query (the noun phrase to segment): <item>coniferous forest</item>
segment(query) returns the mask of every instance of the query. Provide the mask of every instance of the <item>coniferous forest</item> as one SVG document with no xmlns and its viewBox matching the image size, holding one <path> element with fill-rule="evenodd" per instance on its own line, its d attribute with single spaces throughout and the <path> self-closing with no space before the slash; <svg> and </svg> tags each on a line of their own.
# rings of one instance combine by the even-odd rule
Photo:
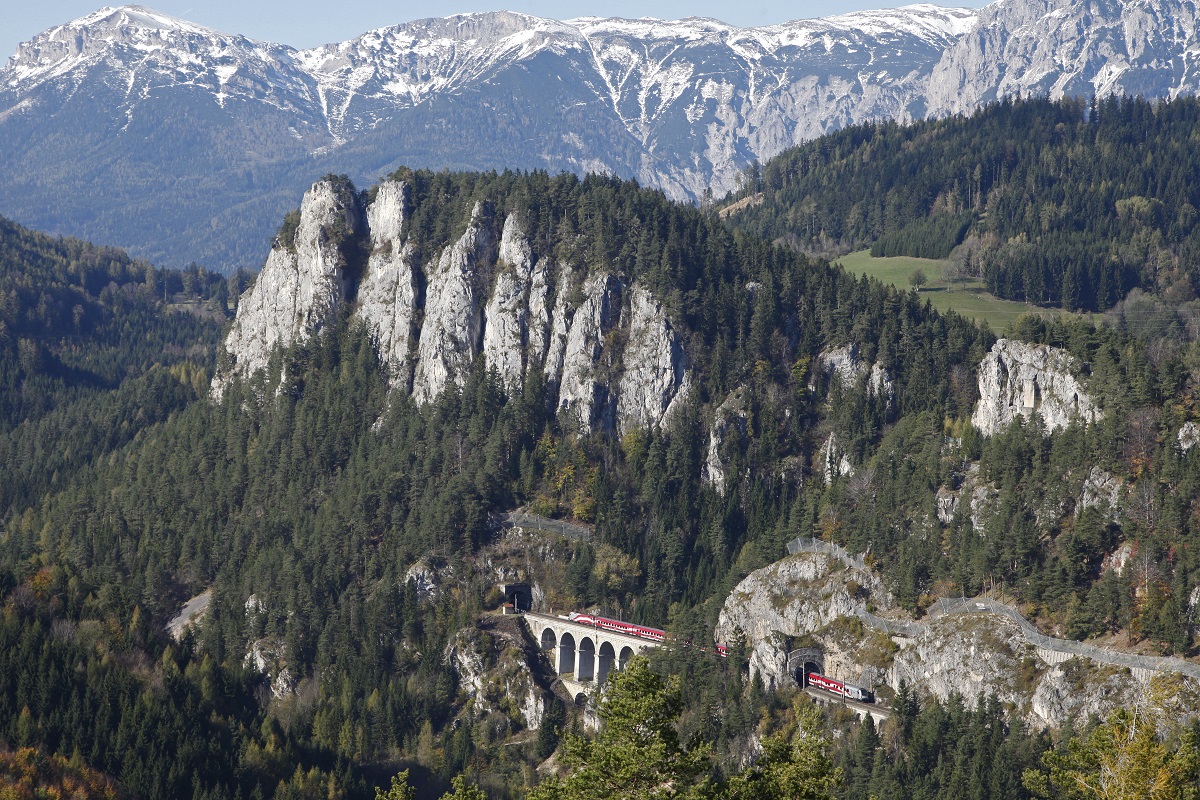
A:
<svg viewBox="0 0 1200 800">
<path fill-rule="evenodd" d="M 1187 291 L 1199 258 L 1200 161 L 1193 138 L 1200 119 L 1200 101 L 1188 96 L 1165 102 L 1113 97 L 1102 100 L 1005 99 L 967 117 L 958 116 L 906 125 L 893 122 L 853 126 L 788 151 L 749 172 L 741 196 L 762 195 L 762 202 L 735 216 L 741 229 L 811 251 L 833 253 L 870 246 L 873 254 L 944 258 L 968 236 L 978 239 L 971 266 L 996 296 L 1066 309 L 1107 310 L 1134 288 Z"/>
<path fill-rule="evenodd" d="M 275 354 L 269 368 L 209 398 L 223 333 L 251 276 L 158 270 L 116 251 L 0 224 L 0 798 L 50 792 L 145 798 L 372 797 L 478 797 L 786 796 L 864 798 L 1041 797 L 1102 761 L 1124 718 L 1081 720 L 1079 730 L 1033 731 L 987 697 L 939 702 L 902 686 L 880 728 L 837 712 L 818 716 L 794 690 L 767 691 L 737 642 L 726 660 L 670 648 L 629 670 L 593 711 L 606 723 L 596 734 L 586 713 L 549 693 L 542 726 L 526 731 L 511 704 L 484 706 L 453 665 L 467 630 L 485 652 L 504 651 L 496 577 L 508 557 L 520 560 L 560 608 L 589 608 L 709 642 L 723 601 L 746 574 L 783 557 L 788 539 L 813 536 L 867 554 L 902 607 L 919 616 L 937 595 L 1000 587 L 1041 625 L 1078 639 L 1119 634 L 1157 654 L 1196 655 L 1193 591 L 1200 583 L 1200 457 L 1177 446 L 1175 431 L 1199 415 L 1200 347 L 1192 282 L 1189 157 L 1180 150 L 1195 103 L 1021 101 L 993 105 L 970 119 L 851 129 L 785 154 L 746 178 L 769 199 L 727 223 L 709 210 L 669 203 L 661 194 L 614 178 L 402 170 L 414 203 L 407 235 L 425 261 L 462 233 L 477 202 L 523 215 L 537 250 L 588 269 L 611 268 L 651 288 L 683 335 L 696 387 L 668 427 L 580 435 L 559 424 L 537 379 L 510 393 L 479 358 L 464 386 L 423 407 L 392 391 L 369 334 L 346 309 L 311 338 Z M 819 236 L 901 252 L 955 243 L 978 234 L 984 273 L 1000 294 L 1112 312 L 1099 321 L 1027 316 L 1006 335 L 1072 353 L 1105 416 L 1048 434 L 1035 419 L 985 439 L 971 426 L 979 365 L 998 333 L 799 252 Z M 499 514 L 517 508 L 593 526 L 591 540 L 547 539 L 514 555 L 497 529 Z M 722 452 L 731 479 L 722 494 L 702 479 L 714 410 L 737 391 L 747 411 L 745 437 Z M 1194 725 L 1143 743 L 1142 763 L 1158 763 L 1178 798 L 1196 789 Z M 934 527 L 938 489 L 959 486 L 970 468 L 994 486 L 998 511 L 977 528 L 967 512 Z M 1133 499 L 1120 521 L 1072 507 L 1091 466 L 1121 477 Z M 890 395 L 830 379 L 821 354 L 850 343 L 891 377 Z M 826 482 L 818 453 L 832 431 L 859 473 Z M 173 638 L 166 627 L 185 601 L 209 590 L 205 620 Z M 1104 558 L 1126 543 L 1153 569 L 1104 570 Z M 670 763 L 672 779 L 638 785 L 633 765 Z M 436 592 L 409 578 L 416 563 L 440 576 Z M 629 784 L 582 779 L 629 774 Z"/>
</svg>

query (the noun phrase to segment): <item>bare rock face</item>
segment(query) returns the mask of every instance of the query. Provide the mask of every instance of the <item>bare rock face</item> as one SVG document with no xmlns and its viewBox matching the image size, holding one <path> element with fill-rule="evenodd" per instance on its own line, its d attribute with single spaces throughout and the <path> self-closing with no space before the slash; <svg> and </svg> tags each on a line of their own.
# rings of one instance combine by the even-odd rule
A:
<svg viewBox="0 0 1200 800">
<path fill-rule="evenodd" d="M 315 184 L 304 199 L 294 240 L 277 242 L 256 285 L 244 297 L 226 345 L 233 367 L 218 374 L 211 393 L 218 400 L 232 375 L 247 375 L 266 365 L 273 350 L 302 341 L 332 316 L 339 303 L 355 300 L 355 317 L 369 329 L 393 391 L 410 394 L 416 404 L 430 403 L 444 391 L 462 388 L 478 357 L 495 373 L 510 397 L 522 389 L 528 376 L 541 370 L 548 406 L 557 410 L 568 429 L 581 433 L 661 427 L 689 394 L 691 380 L 688 356 L 661 303 L 643 286 L 628 287 L 621 278 L 605 270 L 593 272 L 536 253 L 518 213 L 507 216 L 497 243 L 495 233 L 500 227 L 491 207 L 477 203 L 465 231 L 422 270 L 417 254 L 422 248 L 409 231 L 412 208 L 410 189 L 403 181 L 385 180 L 377 189 L 364 214 L 351 187 L 333 179 Z"/>
<path fill-rule="evenodd" d="M 454 579 L 453 569 L 447 567 L 440 569 L 428 561 L 420 560 L 411 565 L 405 572 L 404 583 L 412 583 L 419 598 L 423 600 L 432 601 L 437 599 L 446 583 Z"/>
<path fill-rule="evenodd" d="M 526 375 L 535 369 L 542 369 L 545 362 L 550 339 L 551 323 L 552 283 L 553 266 L 550 257 L 542 257 L 537 262 L 531 274 L 528 298 L 528 319 Z"/>
<path fill-rule="evenodd" d="M 1180 429 L 1177 435 L 1177 440 L 1181 451 L 1185 453 L 1189 451 L 1198 443 L 1200 443 L 1200 425 L 1190 421 L 1184 424 Z"/>
<path fill-rule="evenodd" d="M 689 364 L 684 350 L 661 305 L 646 288 L 635 285 L 631 289 L 629 336 L 624 353 L 624 372 L 621 379 L 617 410 L 618 428 L 622 434 L 634 429 L 658 427 L 686 397 L 690 388 Z"/>
<path fill-rule="evenodd" d="M 983 614 L 975 616 L 949 617 L 932 621 L 927 631 L 907 642 L 896 656 L 893 671 L 895 686 L 902 682 L 919 687 L 943 702 L 957 692 L 969 705 L 990 693 L 1003 702 L 1018 704 L 1021 699 L 1015 681 L 1020 671 L 1020 661 L 1027 651 L 1026 643 L 1017 625 L 1007 618 Z"/>
<path fill-rule="evenodd" d="M 823 472 L 825 485 L 831 485 L 838 477 L 849 477 L 855 475 L 855 469 L 847 454 L 842 450 L 835 433 L 831 433 L 818 452 L 818 457 L 823 466 Z"/>
<path fill-rule="evenodd" d="M 757 665 L 767 686 L 777 686 L 790 679 L 786 672 L 786 657 L 781 661 L 775 651 L 780 636 L 802 636 L 820 631 L 843 617 L 855 617 L 865 606 L 865 599 L 870 596 L 879 607 L 891 607 L 892 598 L 877 577 L 868 571 L 856 569 L 824 554 L 804 553 L 786 558 L 753 572 L 741 581 L 726 600 L 718 619 L 714 637 L 719 641 L 731 641 L 737 632 L 744 633 L 748 647 L 756 654 L 751 666 Z"/>
<path fill-rule="evenodd" d="M 1112 552 L 1106 555 L 1102 562 L 1101 569 L 1102 574 L 1110 571 L 1115 570 L 1118 575 L 1122 575 L 1125 568 L 1129 563 L 1134 553 L 1133 545 L 1125 542 Z"/>
<path fill-rule="evenodd" d="M 313 184 L 303 198 L 293 242 L 276 241 L 254 285 L 240 301 L 236 317 L 225 342 L 225 348 L 232 362 L 231 369 L 219 372 L 213 379 L 211 394 L 218 401 L 234 375 L 247 377 L 266 366 L 273 349 L 302 341 L 315 332 L 345 298 L 347 261 L 338 244 L 361 233 L 364 225 L 362 212 L 352 191 L 331 181 L 324 180 Z"/>
<path fill-rule="evenodd" d="M 286 644 L 279 637 L 266 637 L 251 642 L 243 660 L 245 666 L 253 669 L 269 679 L 272 695 L 277 699 L 283 699 L 294 693 L 297 682 L 287 665 Z"/>
<path fill-rule="evenodd" d="M 836 380 L 843 389 L 851 389 L 865 372 L 865 367 L 859 357 L 858 346 L 852 343 L 839 348 L 823 351 L 819 357 L 819 362 L 824 372 Z"/>
<path fill-rule="evenodd" d="M 869 397 L 882 396 L 890 407 L 895 394 L 894 382 L 884 366 L 879 361 L 868 367 L 861 358 L 857 344 L 852 343 L 841 347 L 823 351 L 818 357 L 819 368 L 826 376 L 835 381 L 844 390 L 854 389 L 863 377 L 867 375 L 866 388 Z M 810 388 L 816 388 L 814 383 Z"/>
<path fill-rule="evenodd" d="M 536 654 L 528 652 L 528 645 L 516 627 L 522 623 L 507 623 L 503 625 L 491 625 L 465 628 L 457 632 L 447 647 L 445 659 L 458 677 L 460 690 L 470 699 L 474 716 L 493 715 L 492 724 L 507 727 L 506 734 L 520 729 L 535 730 L 540 726 L 546 700 L 545 693 L 535 678 L 531 663 Z"/>
<path fill-rule="evenodd" d="M 570 330 L 571 319 L 568 298 L 572 286 L 573 272 L 568 264 L 560 264 L 557 275 L 555 299 L 550 317 L 545 322 L 547 333 L 547 349 L 544 364 L 544 375 L 547 385 L 553 393 L 559 388 L 563 371 L 567 341 Z M 542 308 L 546 309 L 544 299 Z"/>
<path fill-rule="evenodd" d="M 1065 427 L 1073 421 L 1092 422 L 1102 416 L 1078 380 L 1072 374 L 1076 367 L 1075 359 L 1065 351 L 1045 345 L 1033 345 L 1014 340 L 1000 339 L 980 364 L 978 382 L 980 397 L 973 418 L 973 424 L 983 435 L 989 436 L 1004 429 L 1019 416 L 1027 419 L 1038 413 L 1048 432 Z"/>
<path fill-rule="evenodd" d="M 717 409 L 710 433 L 706 459 L 702 472 L 702 481 L 712 486 L 719 495 L 724 496 L 728 477 L 727 468 L 722 458 L 721 452 L 732 435 L 742 442 L 747 434 L 748 413 L 746 409 L 746 387 L 740 387 L 727 397 Z"/>
<path fill-rule="evenodd" d="M 406 186 L 400 182 L 388 180 L 380 184 L 375 198 L 366 210 L 371 248 L 364 277 L 358 288 L 358 314 L 375 336 L 381 360 L 387 365 L 390 385 L 408 391 L 412 379 L 413 357 L 412 349 L 416 339 L 416 316 L 419 309 L 420 274 L 413 262 L 412 248 L 401 239 L 407 216 Z"/>
<path fill-rule="evenodd" d="M 891 408 L 895 395 L 895 385 L 894 381 L 886 369 L 877 361 L 872 367 L 867 385 L 868 393 L 872 396 L 879 396 L 884 398 L 888 407 Z"/>
<path fill-rule="evenodd" d="M 481 204 L 476 204 L 471 222 L 461 238 L 443 251 L 436 267 L 430 271 L 426 296 L 425 315 L 418 345 L 418 358 L 414 375 L 412 394 L 418 405 L 430 402 L 450 386 L 461 387 L 480 348 L 483 322 L 478 286 L 479 269 L 487 259 L 487 251 L 492 243 L 489 225 L 491 213 Z"/>
<path fill-rule="evenodd" d="M 213 591 L 209 588 L 187 601 L 176 616 L 168 622 L 167 630 L 173 639 L 180 641 L 186 629 L 199 627 L 207 617 L 211 602 Z"/>
<path fill-rule="evenodd" d="M 945 487 L 941 487 L 938 491 L 935 499 L 937 517 L 942 524 L 947 525 L 951 524 L 958 510 L 960 503 L 960 494 Z"/>
<path fill-rule="evenodd" d="M 496 370 L 507 393 L 512 394 L 521 388 L 524 376 L 525 343 L 528 336 L 529 298 L 532 266 L 532 249 L 514 214 L 508 217 L 505 223 L 500 243 L 495 286 L 484 313 L 483 353 L 488 367 Z"/>
<path fill-rule="evenodd" d="M 1092 508 L 1098 508 L 1105 517 L 1111 519 L 1116 519 L 1119 514 L 1121 493 L 1124 485 L 1123 481 L 1110 473 L 1097 467 L 1093 466 L 1084 482 L 1079 499 L 1076 505 L 1076 517 L 1085 509 Z"/>
<path fill-rule="evenodd" d="M 1052 665 L 1040 679 L 1030 700 L 1026 720 L 1034 726 L 1056 726 L 1067 720 L 1085 720 L 1093 716 L 1102 717 L 1116 707 L 1132 707 L 1141 699 L 1144 691 L 1137 681 L 1131 681 L 1128 674 L 1122 670 L 1110 669 L 1092 670 L 1075 658 Z"/>
<path fill-rule="evenodd" d="M 1150 3 L 1127 0 L 1099 3 L 1080 3 L 1069 0 L 1005 0 L 982 8 L 974 28 L 948 47 L 930 73 L 926 94 L 927 113 L 932 116 L 969 112 L 981 104 L 1014 95 L 1047 96 L 1053 100 L 1074 95 L 1171 97 L 1195 91 L 1200 79 L 1200 69 L 1191 54 L 1200 46 L 1197 10 L 1193 3 L 1169 0 Z"/>
<path fill-rule="evenodd" d="M 612 429 L 612 418 L 608 387 L 599 373 L 599 361 L 604 349 L 606 335 L 616 324 L 619 318 L 621 282 L 609 273 L 600 273 L 587 279 L 583 287 L 584 298 L 573 315 L 564 346 L 557 410 L 576 431 L 585 434 L 595 429 Z"/>
<path fill-rule="evenodd" d="M 745 636 L 752 674 L 758 673 L 769 688 L 795 684 L 787 663 L 788 642 L 804 636 L 822 652 L 826 671 L 867 687 L 907 685 L 944 702 L 955 695 L 971 706 L 990 694 L 1012 710 L 1012 715 L 1038 728 L 1082 722 L 1093 714 L 1103 716 L 1115 707 L 1129 704 L 1144 687 L 1124 670 L 1032 646 L 1016 623 L 1007 616 L 971 608 L 955 613 L 935 613 L 918 623 L 895 610 L 892 599 L 875 574 L 853 561 L 810 552 L 790 556 L 750 574 L 736 586 L 724 603 L 715 632 L 718 641 L 732 641 L 739 632 Z M 875 604 L 886 618 L 864 614 L 867 602 Z M 1189 695 L 1182 704 L 1194 708 L 1196 701 Z"/>
</svg>

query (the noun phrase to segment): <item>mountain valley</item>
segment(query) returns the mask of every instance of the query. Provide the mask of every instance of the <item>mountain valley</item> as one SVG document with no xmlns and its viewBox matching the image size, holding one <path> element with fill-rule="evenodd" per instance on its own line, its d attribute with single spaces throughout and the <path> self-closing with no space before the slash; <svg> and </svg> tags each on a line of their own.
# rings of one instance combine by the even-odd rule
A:
<svg viewBox="0 0 1200 800">
<path fill-rule="evenodd" d="M 422 20 L 305 51 L 226 35 L 137 6 L 103 10 L 36 37 L 0 74 L 0 210 L 28 222 L 38 204 L 55 204 L 43 223 L 135 245 L 133 253 L 0 220 L 0 797 L 561 800 L 592 798 L 934 800 L 1089 797 L 1081 782 L 1121 779 L 1181 799 L 1200 790 L 1200 233 L 1200 101 L 1191 96 L 1189 9 L 1166 4 L 1003 1 L 978 11 L 916 6 L 743 30 L 711 20 L 546 20 L 504 12 Z M 930 299 L 952 286 L 1005 299 L 1022 313 L 996 331 Z M 849 251 L 937 267 L 887 285 L 828 260 Z"/>
</svg>

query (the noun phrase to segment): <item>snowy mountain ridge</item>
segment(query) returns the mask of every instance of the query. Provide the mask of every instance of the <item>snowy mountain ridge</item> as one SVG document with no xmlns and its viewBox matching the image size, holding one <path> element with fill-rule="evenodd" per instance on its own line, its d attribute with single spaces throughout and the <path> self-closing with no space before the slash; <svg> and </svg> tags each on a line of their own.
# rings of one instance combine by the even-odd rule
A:
<svg viewBox="0 0 1200 800">
<path fill-rule="evenodd" d="M 344 173 L 367 184 L 403 165 L 439 169 L 536 169 L 607 173 L 634 179 L 683 201 L 722 195 L 736 186 L 748 164 L 851 124 L 964 112 L 1004 95 L 1110 93 L 1174 96 L 1200 89 L 1200 47 L 1195 0 L 1001 0 L 979 11 L 922 4 L 744 29 L 705 17 L 672 21 L 589 17 L 560 21 L 500 10 L 419 20 L 369 31 L 349 40 L 303 50 L 217 31 L 140 6 L 108 7 L 42 33 L 22 45 L 0 70 L 0 175 L 0 212 L 35 227 L 124 245 L 141 257 L 172 263 L 202 262 L 221 269 L 254 265 L 282 212 L 295 205 L 296 188 L 327 172 Z"/>
<path fill-rule="evenodd" d="M 925 4 L 754 28 L 740 28 L 711 19 L 693 18 L 675 21 L 586 17 L 563 22 L 510 12 L 486 12 L 426 19 L 373 30 L 353 39 L 306 50 L 229 35 L 141 6 L 107 7 L 43 33 L 23 45 L 0 72 L 0 83 L 17 97 L 31 93 L 49 81 L 74 78 L 78 82 L 99 62 L 127 71 L 130 103 L 136 103 L 134 87 L 190 85 L 208 89 L 218 104 L 251 88 L 245 78 L 270 72 L 277 92 L 250 92 L 252 97 L 284 107 L 309 105 L 325 119 L 327 130 L 336 138 L 378 121 L 378 116 L 418 104 L 439 93 L 454 92 L 543 53 L 581 56 L 596 71 L 598 96 L 607 100 L 622 119 L 639 126 L 649 123 L 663 107 L 679 99 L 698 70 L 678 49 L 699 46 L 723 48 L 738 58 L 743 80 L 752 87 L 780 85 L 808 49 L 828 54 L 843 46 L 849 53 L 879 45 L 870 39 L 904 37 L 940 49 L 971 27 L 977 12 Z M 629 119 L 624 112 L 632 88 L 642 112 Z M 147 81 L 146 71 L 162 72 L 161 81 Z M 647 98 L 657 90 L 657 102 L 647 109 Z"/>
</svg>

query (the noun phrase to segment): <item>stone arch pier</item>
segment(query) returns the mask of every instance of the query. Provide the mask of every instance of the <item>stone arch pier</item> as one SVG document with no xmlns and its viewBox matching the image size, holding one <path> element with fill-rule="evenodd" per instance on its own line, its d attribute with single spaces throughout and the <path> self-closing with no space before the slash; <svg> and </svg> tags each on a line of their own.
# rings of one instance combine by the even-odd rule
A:
<svg viewBox="0 0 1200 800">
<path fill-rule="evenodd" d="M 522 615 L 531 634 L 540 647 L 549 657 L 560 677 L 579 701 L 581 695 L 586 697 L 588 688 L 601 686 L 612 673 L 622 670 L 635 654 L 662 645 L 657 642 L 572 621 L 564 617 L 529 612 Z"/>
</svg>

